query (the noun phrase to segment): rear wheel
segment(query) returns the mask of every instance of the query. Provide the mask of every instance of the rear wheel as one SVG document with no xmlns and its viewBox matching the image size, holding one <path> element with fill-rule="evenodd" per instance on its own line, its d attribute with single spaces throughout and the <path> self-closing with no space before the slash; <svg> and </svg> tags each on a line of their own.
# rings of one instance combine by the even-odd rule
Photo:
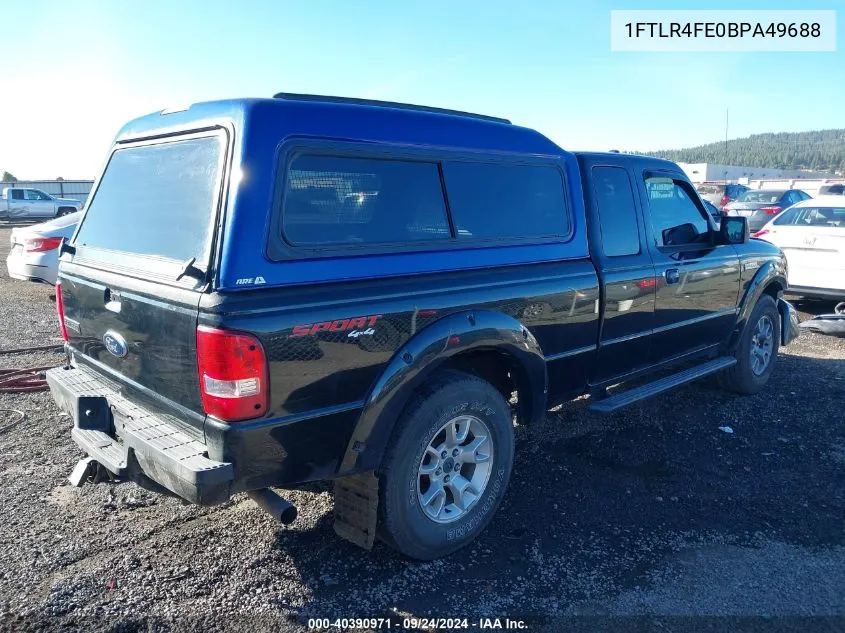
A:
<svg viewBox="0 0 845 633">
<path fill-rule="evenodd" d="M 719 375 L 722 386 L 738 393 L 747 394 L 757 393 L 765 387 L 773 371 L 781 336 L 779 314 L 774 299 L 768 295 L 763 295 L 758 301 L 744 329 L 736 354 L 737 364 Z"/>
<path fill-rule="evenodd" d="M 455 371 L 446 371 L 422 388 L 409 404 L 398 423 L 380 474 L 379 538 L 409 557 L 427 560 L 446 555 L 468 544 L 481 532 L 492 517 L 504 494 L 512 468 L 514 443 L 511 411 L 503 396 L 489 383 L 471 375 Z"/>
<path fill-rule="evenodd" d="M 68 208 L 59 208 L 56 214 L 56 217 L 60 217 L 68 215 L 76 211 L 76 209 Z"/>
</svg>

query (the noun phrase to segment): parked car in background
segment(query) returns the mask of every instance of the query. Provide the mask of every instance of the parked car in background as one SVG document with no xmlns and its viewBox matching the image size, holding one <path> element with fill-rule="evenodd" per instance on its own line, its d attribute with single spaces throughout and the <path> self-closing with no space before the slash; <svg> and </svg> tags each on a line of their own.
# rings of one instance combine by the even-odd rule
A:
<svg viewBox="0 0 845 633">
<path fill-rule="evenodd" d="M 706 182 L 698 185 L 696 188 L 701 197 L 715 206 L 720 210 L 726 205 L 736 199 L 744 192 L 750 190 L 747 186 L 739 184 Z"/>
<path fill-rule="evenodd" d="M 13 220 L 45 219 L 59 217 L 73 213 L 82 209 L 83 202 L 73 199 L 57 198 L 38 189 L 13 187 L 8 187 L 3 189 L 0 199 L 0 219 Z"/>
<path fill-rule="evenodd" d="M 752 233 L 758 231 L 774 217 L 779 214 L 785 209 L 801 201 L 811 199 L 810 195 L 800 190 L 792 189 L 790 190 L 748 190 L 735 200 L 724 207 L 724 215 L 733 216 L 747 217 L 749 229 Z"/>
<path fill-rule="evenodd" d="M 819 188 L 818 194 L 819 196 L 834 195 L 845 195 L 845 184 L 834 184 L 830 185 L 824 185 Z"/>
<path fill-rule="evenodd" d="M 779 246 L 786 256 L 788 264 L 788 293 L 814 298 L 845 299 L 845 198 L 834 195 L 807 200 L 796 204 L 768 223 L 753 235 Z"/>
<path fill-rule="evenodd" d="M 11 250 L 6 262 L 9 276 L 13 279 L 39 281 L 55 285 L 57 278 L 59 248 L 63 239 L 70 239 L 83 214 L 76 212 L 42 223 L 13 229 L 11 233 Z"/>
</svg>

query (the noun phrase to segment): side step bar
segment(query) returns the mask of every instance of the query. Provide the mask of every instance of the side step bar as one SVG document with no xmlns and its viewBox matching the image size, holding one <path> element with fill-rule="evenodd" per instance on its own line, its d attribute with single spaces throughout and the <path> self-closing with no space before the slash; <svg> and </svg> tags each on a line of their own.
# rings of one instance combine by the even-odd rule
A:
<svg viewBox="0 0 845 633">
<path fill-rule="evenodd" d="M 731 356 L 723 356 L 693 367 L 632 389 L 621 392 L 595 402 L 589 406 L 589 410 L 598 413 L 612 413 L 632 404 L 657 395 L 681 385 L 723 370 L 736 364 L 736 358 Z"/>
</svg>

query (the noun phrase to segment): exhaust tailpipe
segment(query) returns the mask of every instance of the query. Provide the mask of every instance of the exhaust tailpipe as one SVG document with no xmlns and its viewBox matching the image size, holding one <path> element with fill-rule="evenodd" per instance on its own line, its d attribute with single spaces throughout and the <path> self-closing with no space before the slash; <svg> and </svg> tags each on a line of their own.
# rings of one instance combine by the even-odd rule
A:
<svg viewBox="0 0 845 633">
<path fill-rule="evenodd" d="M 278 521 L 286 525 L 291 523 L 297 518 L 297 509 L 288 501 L 269 488 L 248 491 L 247 494 L 256 504 L 272 516 Z"/>
</svg>

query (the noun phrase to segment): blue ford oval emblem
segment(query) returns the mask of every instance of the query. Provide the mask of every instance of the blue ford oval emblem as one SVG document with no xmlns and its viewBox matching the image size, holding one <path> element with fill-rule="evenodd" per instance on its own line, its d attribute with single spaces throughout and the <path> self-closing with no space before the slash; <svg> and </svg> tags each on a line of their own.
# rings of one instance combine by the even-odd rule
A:
<svg viewBox="0 0 845 633">
<path fill-rule="evenodd" d="M 117 357 L 126 357 L 128 349 L 125 339 L 119 334 L 110 330 L 103 335 L 103 343 L 107 350 L 113 355 Z"/>
</svg>

